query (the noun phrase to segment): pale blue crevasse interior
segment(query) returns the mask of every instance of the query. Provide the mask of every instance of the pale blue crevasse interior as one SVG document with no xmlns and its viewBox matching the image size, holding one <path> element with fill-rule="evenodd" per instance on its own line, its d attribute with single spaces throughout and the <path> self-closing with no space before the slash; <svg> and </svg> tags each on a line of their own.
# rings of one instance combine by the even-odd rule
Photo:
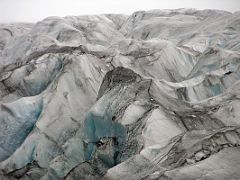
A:
<svg viewBox="0 0 240 180">
<path fill-rule="evenodd" d="M 95 105 L 95 108 L 100 109 L 100 113 L 96 111 L 90 111 L 87 115 L 84 125 L 84 133 L 85 139 L 84 139 L 86 147 L 85 148 L 85 159 L 90 161 L 97 150 L 97 146 L 96 144 L 103 138 L 113 139 L 118 142 L 116 143 L 119 144 L 123 143 L 126 139 L 127 134 L 126 130 L 124 126 L 117 122 L 113 121 L 114 112 L 116 111 L 117 107 L 116 109 L 111 109 L 115 107 L 109 107 L 108 101 L 109 102 L 110 102 L 108 98 L 107 97 Z M 111 167 L 111 166 L 115 165 L 114 158 L 116 158 L 116 154 L 118 154 L 118 146 L 111 146 L 109 150 L 113 153 L 102 153 L 101 156 L 102 161 L 106 164 Z"/>
<path fill-rule="evenodd" d="M 23 101 L 25 100 L 20 100 L 12 104 L 8 105 L 6 109 L 2 109 L 0 116 L 0 151 L 2 152 L 0 155 L 0 160 L 3 160 L 10 156 L 23 142 L 32 130 L 42 111 L 43 106 L 43 102 L 41 98 L 40 100 L 35 100 L 37 101 L 33 104 L 28 104 Z"/>
</svg>

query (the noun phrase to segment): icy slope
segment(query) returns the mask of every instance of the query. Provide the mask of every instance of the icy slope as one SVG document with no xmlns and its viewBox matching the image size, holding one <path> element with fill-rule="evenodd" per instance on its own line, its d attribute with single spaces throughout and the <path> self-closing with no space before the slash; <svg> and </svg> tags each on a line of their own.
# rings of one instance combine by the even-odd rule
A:
<svg viewBox="0 0 240 180">
<path fill-rule="evenodd" d="M 124 179 L 128 180 L 149 179 L 237 179 L 239 166 L 240 124 L 239 118 L 240 100 L 240 39 L 239 12 L 232 13 L 216 10 L 176 9 L 178 10 L 157 10 L 136 12 L 130 16 L 109 14 L 105 15 L 65 17 L 49 17 L 35 24 L 0 24 L 0 179 L 44 180 L 65 179 Z"/>
</svg>

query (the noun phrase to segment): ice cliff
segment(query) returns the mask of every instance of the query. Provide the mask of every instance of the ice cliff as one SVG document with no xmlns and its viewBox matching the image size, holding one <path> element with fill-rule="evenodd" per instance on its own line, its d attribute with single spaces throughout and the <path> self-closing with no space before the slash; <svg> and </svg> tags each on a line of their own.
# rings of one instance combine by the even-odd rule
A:
<svg viewBox="0 0 240 180">
<path fill-rule="evenodd" d="M 215 179 L 213 180 L 240 179 L 240 38 L 240 12 L 231 13 L 226 11 L 214 10 L 178 9 L 174 10 L 156 10 L 136 12 L 129 16 L 118 14 L 95 15 L 89 16 L 49 17 L 35 24 L 0 24 L 0 180 L 62 180 L 98 179 L 109 180 L 146 180 L 151 179 L 168 180 Z"/>
</svg>

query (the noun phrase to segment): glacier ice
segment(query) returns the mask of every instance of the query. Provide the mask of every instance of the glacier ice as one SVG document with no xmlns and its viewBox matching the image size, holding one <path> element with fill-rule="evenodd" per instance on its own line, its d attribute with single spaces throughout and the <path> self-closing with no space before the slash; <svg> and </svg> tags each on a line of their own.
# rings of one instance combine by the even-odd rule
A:
<svg viewBox="0 0 240 180">
<path fill-rule="evenodd" d="M 239 175 L 240 132 L 239 128 L 240 88 L 240 65 L 239 12 L 232 13 L 218 10 L 177 9 L 173 10 L 161 10 L 139 11 L 131 15 L 111 14 L 58 17 L 49 17 L 35 24 L 27 23 L 0 24 L 0 179 L 42 180 L 107 179 L 135 180 L 142 179 L 237 179 Z"/>
</svg>

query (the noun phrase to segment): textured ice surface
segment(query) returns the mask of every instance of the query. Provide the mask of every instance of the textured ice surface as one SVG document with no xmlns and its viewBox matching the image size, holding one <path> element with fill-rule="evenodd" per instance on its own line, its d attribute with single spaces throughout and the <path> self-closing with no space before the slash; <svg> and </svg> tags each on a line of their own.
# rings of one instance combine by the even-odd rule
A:
<svg viewBox="0 0 240 180">
<path fill-rule="evenodd" d="M 42 180 L 107 179 L 135 180 L 144 179 L 238 179 L 240 162 L 239 158 L 240 132 L 239 128 L 240 88 L 240 17 L 240 12 L 233 13 L 216 10 L 175 9 L 177 10 L 162 10 L 138 11 L 129 16 L 118 14 L 95 15 L 89 16 L 49 17 L 35 24 L 0 24 L 0 179 Z"/>
<path fill-rule="evenodd" d="M 9 156 L 21 145 L 28 135 L 33 129 L 42 111 L 43 106 L 43 102 L 41 97 L 25 97 L 27 98 L 23 98 L 11 103 L 7 103 L 1 104 L 0 119 L 0 126 L 1 130 L 0 134 L 1 140 L 1 149 L 0 160 L 4 160 L 5 159 Z"/>
</svg>

